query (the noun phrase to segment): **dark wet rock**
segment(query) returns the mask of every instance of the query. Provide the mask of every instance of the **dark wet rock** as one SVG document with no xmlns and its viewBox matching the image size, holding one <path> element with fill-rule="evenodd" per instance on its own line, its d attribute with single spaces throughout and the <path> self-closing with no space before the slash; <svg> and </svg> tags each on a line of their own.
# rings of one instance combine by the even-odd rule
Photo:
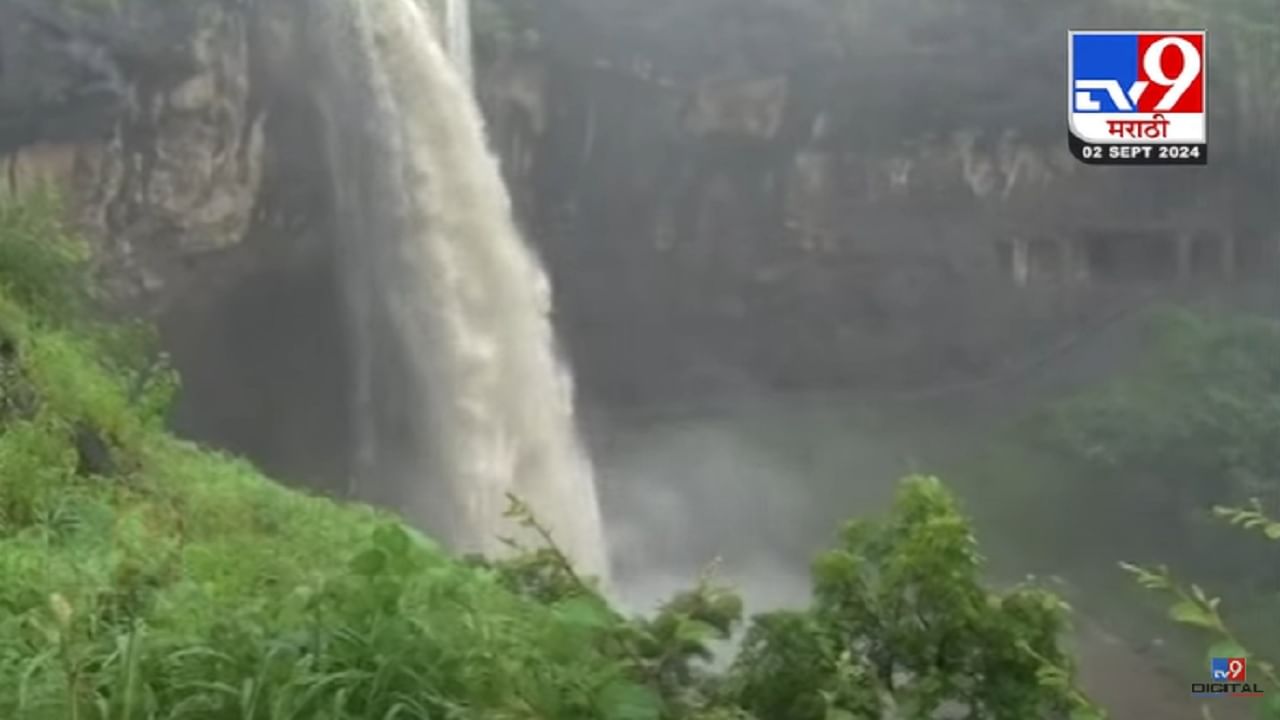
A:
<svg viewBox="0 0 1280 720">
<path fill-rule="evenodd" d="M 77 453 L 77 474 L 83 477 L 108 477 L 115 473 L 117 467 L 111 447 L 101 432 L 90 424 L 81 422 L 76 425 L 74 433 L 74 443 Z"/>
</svg>

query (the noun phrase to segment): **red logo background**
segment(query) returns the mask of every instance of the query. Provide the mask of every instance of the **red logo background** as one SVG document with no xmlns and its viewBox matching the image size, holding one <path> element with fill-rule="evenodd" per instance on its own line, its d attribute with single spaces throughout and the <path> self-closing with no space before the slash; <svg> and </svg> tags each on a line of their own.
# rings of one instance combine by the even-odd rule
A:
<svg viewBox="0 0 1280 720">
<path fill-rule="evenodd" d="M 1204 36 L 1200 34 L 1186 34 L 1176 33 L 1154 34 L 1143 33 L 1138 35 L 1138 80 L 1152 81 L 1144 67 L 1148 50 L 1158 40 L 1168 37 L 1176 37 L 1184 39 L 1200 52 L 1201 64 L 1193 81 L 1171 109 L 1162 112 L 1189 113 L 1200 113 L 1205 111 L 1204 102 Z M 1152 82 L 1137 103 L 1137 111 L 1150 113 L 1157 112 L 1155 106 L 1164 96 L 1168 88 Z M 1183 59 L 1179 50 L 1174 47 L 1166 47 L 1161 58 L 1161 68 L 1167 77 L 1176 78 L 1182 71 Z"/>
</svg>

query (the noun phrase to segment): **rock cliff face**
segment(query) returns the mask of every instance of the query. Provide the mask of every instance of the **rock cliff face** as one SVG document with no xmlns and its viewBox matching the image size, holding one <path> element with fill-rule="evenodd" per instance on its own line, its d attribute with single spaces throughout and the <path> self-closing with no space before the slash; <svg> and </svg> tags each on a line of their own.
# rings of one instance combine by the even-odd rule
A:
<svg viewBox="0 0 1280 720">
<path fill-rule="evenodd" d="M 616 406 L 735 392 L 741 387 L 912 389 L 1005 373 L 1149 295 L 1241 281 L 1274 267 L 1279 111 L 1243 82 L 1214 80 L 1210 167 L 1107 169 L 1079 167 L 1066 155 L 1062 105 L 1064 32 L 1067 27 L 1178 24 L 1148 13 L 1117 14 L 1115 0 L 1045 5 L 1010 0 L 968 0 L 960 4 L 747 0 L 584 0 L 492 1 L 478 4 L 478 89 L 527 231 L 547 255 L 558 293 L 559 322 L 588 400 Z M 195 435 L 246 451 L 285 475 L 334 476 L 314 447 L 342 445 L 344 347 L 333 289 L 325 167 L 318 163 L 311 110 L 299 86 L 306 69 L 289 39 L 308 3 L 121 0 L 115 7 L 74 1 L 0 0 L 0 195 L 15 195 L 48 180 L 64 188 L 76 218 L 96 243 L 102 274 L 118 303 L 158 315 L 187 381 L 180 423 Z M 1211 28 L 1215 78 L 1249 79 L 1246 60 L 1226 29 Z"/>
<path fill-rule="evenodd" d="M 1063 41 L 1067 27 L 1161 25 L 1154 12 L 1124 18 L 1109 1 L 1051 7 L 1001 0 L 975 0 L 945 9 L 934 3 L 731 2 L 577 3 L 561 0 L 523 18 L 536 31 L 488 43 L 479 87 L 529 226 L 552 260 L 567 334 L 587 387 L 615 403 L 733 389 L 733 385 L 911 387 L 997 374 L 1149 294 L 1183 288 L 1187 280 L 1242 280 L 1239 271 L 1270 269 L 1276 216 L 1268 208 L 1277 186 L 1275 136 L 1238 120 L 1268 116 L 1236 111 L 1253 97 L 1226 80 L 1213 84 L 1213 161 L 1209 168 L 1085 169 L 1065 149 Z M 1242 64 L 1224 51 L 1213 77 L 1232 77 Z M 1224 28 L 1215 47 L 1235 47 Z"/>
<path fill-rule="evenodd" d="M 262 117 L 252 95 L 246 18 L 231 6 L 215 2 L 155 4 L 109 12 L 79 11 L 59 4 L 5 0 L 0 11 L 0 194 L 17 195 L 49 182 L 65 191 L 76 219 L 99 248 L 97 256 L 106 283 L 117 300 L 157 310 L 190 285 L 202 257 L 236 246 L 245 237 L 262 183 L 264 148 Z"/>
<path fill-rule="evenodd" d="M 343 340 L 332 282 L 325 187 L 328 169 L 318 164 L 307 105 L 297 90 L 300 61 L 289 45 L 302 4 L 285 2 L 246 5 L 234 0 L 122 0 L 117 3 L 28 0 L 0 0 L 0 200 L 50 183 L 64 193 L 71 216 L 93 243 L 98 271 L 113 306 L 155 318 L 185 380 L 176 422 L 189 435 L 246 453 L 283 476 L 334 479 L 333 456 L 321 457 L 306 448 L 344 446 Z"/>
</svg>

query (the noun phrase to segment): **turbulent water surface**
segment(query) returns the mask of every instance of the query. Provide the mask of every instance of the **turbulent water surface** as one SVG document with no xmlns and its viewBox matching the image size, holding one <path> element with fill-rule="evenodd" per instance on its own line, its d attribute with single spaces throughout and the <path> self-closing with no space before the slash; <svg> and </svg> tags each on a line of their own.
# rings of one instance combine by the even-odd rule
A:
<svg viewBox="0 0 1280 720">
<path fill-rule="evenodd" d="M 498 538 L 516 534 L 502 517 L 510 492 L 527 501 L 566 551 L 584 571 L 605 575 L 607 557 L 592 470 L 576 431 L 570 378 L 558 357 L 550 318 L 550 292 L 543 268 L 518 233 L 496 159 L 487 147 L 481 116 L 463 73 L 451 62 L 424 7 L 411 0 L 313 0 L 308 21 L 309 77 L 323 121 L 340 226 L 339 262 L 352 335 L 358 453 L 351 489 L 360 498 L 402 509 L 462 550 L 495 553 L 503 548 Z"/>
</svg>

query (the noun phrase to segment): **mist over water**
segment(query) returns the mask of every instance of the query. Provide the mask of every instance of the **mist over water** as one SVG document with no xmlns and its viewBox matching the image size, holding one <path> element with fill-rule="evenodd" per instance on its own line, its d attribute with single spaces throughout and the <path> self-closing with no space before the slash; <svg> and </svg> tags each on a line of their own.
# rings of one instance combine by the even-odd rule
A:
<svg viewBox="0 0 1280 720">
<path fill-rule="evenodd" d="M 701 573 L 712 569 L 718 580 L 729 582 L 741 590 L 751 611 L 803 604 L 807 595 L 807 554 L 831 528 L 821 527 L 814 538 L 804 520 L 810 513 L 803 483 L 767 444 L 755 444 L 733 421 L 700 420 L 636 429 L 609 451 L 598 454 L 613 558 L 614 581 L 623 601 L 637 612 L 649 611 L 685 588 Z"/>
<path fill-rule="evenodd" d="M 592 469 L 576 431 L 571 378 L 558 356 L 550 318 L 550 293 L 544 269 L 518 233 L 497 161 L 487 146 L 481 115 L 463 73 L 450 59 L 426 10 L 413 0 L 318 0 L 312 8 L 307 36 L 313 94 L 321 115 L 340 225 L 339 270 L 351 335 L 356 453 L 350 491 L 355 497 L 396 508 L 461 550 L 497 554 L 505 549 L 499 539 L 520 534 L 503 516 L 509 492 L 526 501 L 575 563 L 589 574 L 606 575 L 606 551 Z M 464 14 L 449 14 L 448 37 L 467 33 Z M 454 51 L 467 52 L 454 38 Z"/>
</svg>

